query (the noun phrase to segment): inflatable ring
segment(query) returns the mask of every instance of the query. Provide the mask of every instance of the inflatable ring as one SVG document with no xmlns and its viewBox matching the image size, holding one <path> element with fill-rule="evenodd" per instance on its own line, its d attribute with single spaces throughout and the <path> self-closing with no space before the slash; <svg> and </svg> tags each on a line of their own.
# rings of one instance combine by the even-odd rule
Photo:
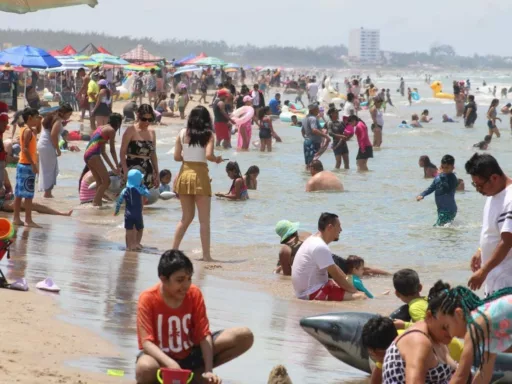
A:
<svg viewBox="0 0 512 384">
<path fill-rule="evenodd" d="M 417 101 L 421 100 L 420 99 L 420 95 L 416 92 L 411 92 L 411 94 L 412 100 Z"/>
<path fill-rule="evenodd" d="M 163 200 L 168 200 L 173 198 L 176 197 L 176 194 L 172 192 L 168 191 L 163 191 L 165 192 L 160 193 L 159 197 Z"/>
<path fill-rule="evenodd" d="M 235 121 L 236 125 L 239 126 L 245 123 L 246 123 L 252 119 L 254 115 L 254 110 L 252 107 L 248 106 L 244 106 L 242 107 L 237 109 L 231 114 L 231 118 Z"/>
<path fill-rule="evenodd" d="M 302 120 L 305 116 L 304 114 L 289 112 L 282 112 L 279 117 L 282 122 L 291 122 L 292 120 L 292 116 L 296 116 L 299 121 Z"/>
<path fill-rule="evenodd" d="M 154 188 L 149 190 L 149 196 L 146 196 L 145 198 L 146 200 L 144 205 L 151 205 L 155 203 L 159 200 L 160 196 L 160 193 L 158 188 Z"/>
</svg>

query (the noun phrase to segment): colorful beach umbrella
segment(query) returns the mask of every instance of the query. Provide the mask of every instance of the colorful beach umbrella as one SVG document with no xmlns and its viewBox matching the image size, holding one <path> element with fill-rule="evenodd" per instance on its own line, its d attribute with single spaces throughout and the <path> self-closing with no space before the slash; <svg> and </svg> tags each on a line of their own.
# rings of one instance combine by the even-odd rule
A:
<svg viewBox="0 0 512 384">
<path fill-rule="evenodd" d="M 99 54 L 95 54 L 91 55 L 89 59 L 101 64 L 123 65 L 127 65 L 130 63 L 125 60 L 115 56 L 107 54 L 101 53 L 97 53 Z"/>
<path fill-rule="evenodd" d="M 22 14 L 47 9 L 63 7 L 68 6 L 85 5 L 89 5 L 90 7 L 94 7 L 98 4 L 98 0 L 2 0 L 0 3 L 0 11 Z"/>
<path fill-rule="evenodd" d="M 226 69 L 237 69 L 241 68 L 241 66 L 235 63 L 228 63 L 223 67 Z"/>
<path fill-rule="evenodd" d="M 214 66 L 223 66 L 227 64 L 222 60 L 218 58 L 214 57 L 207 57 L 197 61 L 194 63 L 195 65 Z"/>
<path fill-rule="evenodd" d="M 193 65 L 188 65 L 180 68 L 173 74 L 174 76 L 185 73 L 198 72 L 202 71 L 203 69 L 197 66 Z"/>
<path fill-rule="evenodd" d="M 25 45 L 23 46 L 18 46 L 10 48 L 0 52 L 0 64 L 4 64 L 8 63 L 14 66 L 21 66 L 27 68 L 38 68 L 42 69 L 53 68 L 62 66 L 61 62 L 42 49 Z"/>
<path fill-rule="evenodd" d="M 71 56 L 55 56 L 56 59 L 61 62 L 62 66 L 54 69 L 53 71 L 77 70 L 81 68 L 85 68 L 87 66 L 82 62 L 77 60 Z"/>
</svg>

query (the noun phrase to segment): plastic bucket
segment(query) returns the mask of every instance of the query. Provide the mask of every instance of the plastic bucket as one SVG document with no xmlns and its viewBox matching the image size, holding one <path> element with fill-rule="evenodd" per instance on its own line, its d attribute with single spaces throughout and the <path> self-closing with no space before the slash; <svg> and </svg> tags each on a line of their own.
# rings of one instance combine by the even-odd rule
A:
<svg viewBox="0 0 512 384">
<path fill-rule="evenodd" d="M 162 368 L 157 371 L 157 378 L 160 384 L 189 384 L 193 380 L 194 374 L 191 370 L 176 369 Z"/>
<path fill-rule="evenodd" d="M 14 227 L 10 221 L 8 219 L 4 218 L 0 218 L 0 241 L 7 240 L 9 240 L 14 234 Z"/>
</svg>

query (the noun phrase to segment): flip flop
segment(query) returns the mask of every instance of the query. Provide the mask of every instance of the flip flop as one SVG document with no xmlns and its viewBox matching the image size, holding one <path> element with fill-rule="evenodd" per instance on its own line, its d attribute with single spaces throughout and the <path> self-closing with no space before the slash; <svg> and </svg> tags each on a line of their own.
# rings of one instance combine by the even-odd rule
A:
<svg viewBox="0 0 512 384">
<path fill-rule="evenodd" d="M 52 292 L 59 292 L 60 290 L 60 288 L 55 284 L 51 278 L 46 278 L 46 279 L 36 284 L 36 288 L 42 290 Z"/>
<path fill-rule="evenodd" d="M 28 291 L 29 289 L 28 285 L 25 278 L 22 278 L 18 279 L 7 287 L 10 289 L 20 291 Z"/>
</svg>

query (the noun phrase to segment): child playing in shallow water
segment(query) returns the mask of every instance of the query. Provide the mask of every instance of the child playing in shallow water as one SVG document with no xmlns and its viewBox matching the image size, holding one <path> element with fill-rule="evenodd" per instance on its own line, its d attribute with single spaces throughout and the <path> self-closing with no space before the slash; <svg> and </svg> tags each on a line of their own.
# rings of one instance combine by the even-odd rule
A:
<svg viewBox="0 0 512 384">
<path fill-rule="evenodd" d="M 246 185 L 248 189 L 255 190 L 257 189 L 257 183 L 258 185 L 257 178 L 258 176 L 260 171 L 258 167 L 255 165 L 249 167 L 245 175 L 244 176 L 244 180 Z"/>
<path fill-rule="evenodd" d="M 490 135 L 486 135 L 484 138 L 484 140 L 480 142 L 473 145 L 474 148 L 477 148 L 481 150 L 487 150 L 492 138 L 492 136 Z"/>
<path fill-rule="evenodd" d="M 361 279 L 364 273 L 364 259 L 358 256 L 351 255 L 347 258 L 346 262 L 348 274 L 347 275 L 347 280 L 352 283 L 353 286 L 359 291 L 365 293 L 368 298 L 372 299 L 374 297 L 366 288 L 362 282 Z"/>
<path fill-rule="evenodd" d="M 160 171 L 159 177 L 160 181 L 160 185 L 159 189 L 160 193 L 165 192 L 169 192 L 171 191 L 170 184 L 172 177 L 170 170 L 166 169 Z"/>
<path fill-rule="evenodd" d="M 249 197 L 248 193 L 248 189 L 245 183 L 244 179 L 237 162 L 231 161 L 226 164 L 226 171 L 228 175 L 233 181 L 230 189 L 228 194 L 216 193 L 215 196 L 220 197 L 227 198 L 231 200 L 247 200 Z"/>
<path fill-rule="evenodd" d="M 450 155 L 445 155 L 441 161 L 441 172 L 434 179 L 432 185 L 415 198 L 420 201 L 433 192 L 435 192 L 435 199 L 437 207 L 438 217 L 435 226 L 443 226 L 451 222 L 455 219 L 457 212 L 457 206 L 455 200 L 455 195 L 456 189 L 459 183 L 457 177 L 453 172 L 455 159 Z"/>
<path fill-rule="evenodd" d="M 125 218 L 126 240 L 126 249 L 130 251 L 142 250 L 141 239 L 142 239 L 144 226 L 142 213 L 143 207 L 143 196 L 149 196 L 149 191 L 143 184 L 143 175 L 138 169 L 132 169 L 128 172 L 126 188 L 122 191 L 116 204 L 115 215 L 119 214 L 120 208 L 123 201 L 126 201 Z"/>
<path fill-rule="evenodd" d="M 275 132 L 273 128 L 272 121 L 270 117 L 271 111 L 268 106 L 263 108 L 258 111 L 259 126 L 260 132 L 259 131 L 260 145 L 260 151 L 264 153 L 266 148 L 268 152 L 272 152 L 272 137 L 274 137 L 277 142 L 282 142 L 280 138 Z"/>
</svg>

